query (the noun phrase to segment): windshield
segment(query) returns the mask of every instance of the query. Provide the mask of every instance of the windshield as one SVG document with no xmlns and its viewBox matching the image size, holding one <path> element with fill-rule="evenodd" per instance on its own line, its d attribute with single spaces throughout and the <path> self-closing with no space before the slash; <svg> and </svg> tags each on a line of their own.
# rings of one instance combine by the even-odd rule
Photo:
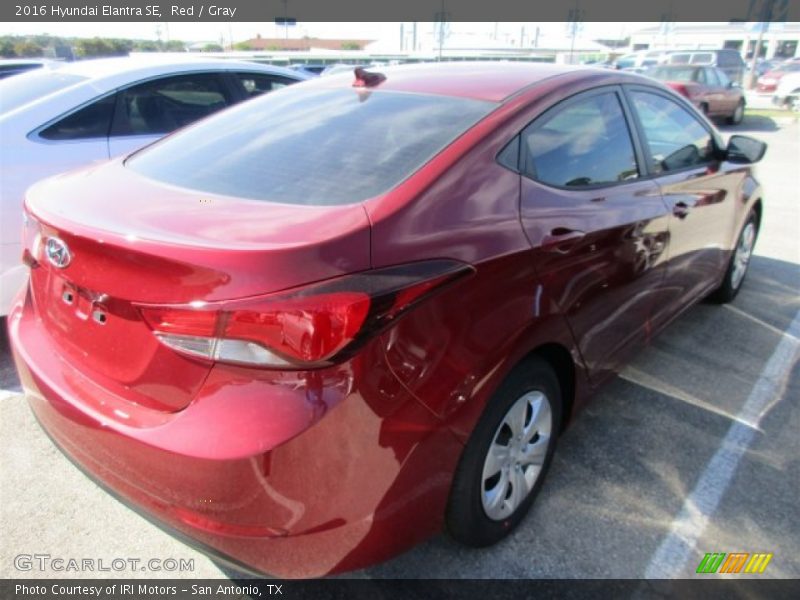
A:
<svg viewBox="0 0 800 600">
<path fill-rule="evenodd" d="M 293 204 L 332 205 L 355 203 L 386 192 L 406 178 L 496 106 L 492 103 L 445 96 L 346 89 L 313 89 L 287 88 L 223 112 L 141 151 L 126 161 L 128 167 L 146 176 L 166 183 L 210 193 Z"/>
<path fill-rule="evenodd" d="M 43 97 L 57 91 L 76 84 L 88 78 L 78 75 L 62 73 L 57 70 L 43 69 L 21 74 L 0 81 L 0 114 L 14 110 L 32 101 Z"/>
</svg>

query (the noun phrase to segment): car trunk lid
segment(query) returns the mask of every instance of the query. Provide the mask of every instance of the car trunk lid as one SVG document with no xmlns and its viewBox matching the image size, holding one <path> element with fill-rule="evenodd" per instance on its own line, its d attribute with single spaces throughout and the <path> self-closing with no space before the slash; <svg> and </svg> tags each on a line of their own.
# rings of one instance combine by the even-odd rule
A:
<svg viewBox="0 0 800 600">
<path fill-rule="evenodd" d="M 30 219 L 26 229 L 26 250 L 38 262 L 31 272 L 31 298 L 38 316 L 44 323 L 56 347 L 74 367 L 91 376 L 109 390 L 130 398 L 134 402 L 167 412 L 181 409 L 191 401 L 210 370 L 211 362 L 178 354 L 158 342 L 139 312 L 138 304 L 190 304 L 242 298 L 276 291 L 369 268 L 369 222 L 361 205 L 322 207 L 291 206 L 205 194 L 165 186 L 137 175 L 117 162 L 47 180 L 31 189 L 25 203 Z M 60 267 L 57 251 L 62 244 L 70 258 Z"/>
</svg>

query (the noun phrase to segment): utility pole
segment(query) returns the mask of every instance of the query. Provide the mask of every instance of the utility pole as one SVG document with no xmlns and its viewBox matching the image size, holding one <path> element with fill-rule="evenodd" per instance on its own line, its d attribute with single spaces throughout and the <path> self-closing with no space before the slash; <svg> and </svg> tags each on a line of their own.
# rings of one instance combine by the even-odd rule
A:
<svg viewBox="0 0 800 600">
<path fill-rule="evenodd" d="M 580 0 L 576 0 L 574 9 L 570 9 L 568 18 L 570 25 L 571 41 L 569 59 L 569 64 L 573 64 L 574 58 L 573 58 L 575 42 L 576 37 L 578 32 L 579 24 L 581 20 L 582 11 L 580 8 Z"/>
<path fill-rule="evenodd" d="M 436 13 L 436 20 L 438 24 L 438 44 L 439 48 L 438 55 L 438 60 L 442 61 L 442 55 L 444 40 L 446 36 L 446 31 L 448 14 L 445 10 L 445 1 L 441 0 L 441 8 L 440 12 Z"/>
<path fill-rule="evenodd" d="M 288 0 L 282 0 L 284 8 L 284 26 L 285 40 L 288 40 L 288 26 L 289 28 L 288 19 Z"/>
<path fill-rule="evenodd" d="M 759 57 L 764 36 L 768 29 L 773 16 L 773 11 L 775 0 L 762 0 L 761 9 L 759 13 L 759 34 L 754 49 L 747 82 L 745 82 L 747 89 L 752 89 L 755 85 L 757 79 L 756 70 L 757 61 Z M 753 1 L 751 0 L 751 11 L 753 7 Z"/>
</svg>

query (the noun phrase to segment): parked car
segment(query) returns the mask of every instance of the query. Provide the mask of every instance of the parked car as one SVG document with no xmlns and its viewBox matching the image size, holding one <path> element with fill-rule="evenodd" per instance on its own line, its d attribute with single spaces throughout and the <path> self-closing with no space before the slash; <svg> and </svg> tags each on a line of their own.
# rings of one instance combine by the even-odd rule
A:
<svg viewBox="0 0 800 600">
<path fill-rule="evenodd" d="M 667 51 L 656 50 L 652 51 L 638 51 L 620 57 L 613 62 L 616 69 L 632 72 L 641 73 L 650 68 L 663 62 L 667 55 Z"/>
<path fill-rule="evenodd" d="M 221 561 L 283 577 L 307 577 L 355 569 L 392 556 L 442 529 L 464 545 L 485 546 L 506 537 L 524 518 L 543 482 L 559 435 L 593 392 L 673 318 L 702 298 L 730 301 L 742 286 L 762 215 L 762 191 L 749 166 L 763 157 L 766 145 L 736 134 L 728 142 L 681 96 L 653 79 L 616 71 L 537 64 L 449 63 L 388 68 L 382 73 L 359 70 L 353 77 L 321 78 L 233 107 L 128 157 L 40 182 L 26 193 L 25 258 L 32 277 L 8 317 L 11 346 L 23 387 L 37 419 L 59 447 L 94 479 L 168 528 L 186 535 Z"/>
<path fill-rule="evenodd" d="M 55 62 L 47 59 L 18 59 L 0 59 L 0 80 L 15 75 L 21 74 L 32 70 L 41 68 Z"/>
<path fill-rule="evenodd" d="M 773 103 L 778 106 L 790 109 L 796 112 L 800 111 L 800 72 L 796 73 L 790 73 L 782 77 L 776 89 L 772 99 Z"/>
<path fill-rule="evenodd" d="M 755 71 L 755 80 L 756 80 L 770 70 L 777 67 L 779 63 L 775 61 L 760 59 L 762 60 L 757 61 Z M 751 70 L 749 61 L 746 65 L 746 71 L 748 74 Z"/>
<path fill-rule="evenodd" d="M 706 50 L 676 51 L 670 52 L 666 59 L 666 64 L 675 65 L 693 65 L 712 66 L 718 68 L 725 73 L 730 80 L 741 85 L 743 80 L 746 65 L 738 51 L 731 49 L 719 49 L 717 50 Z"/>
<path fill-rule="evenodd" d="M 651 77 L 663 81 L 669 86 L 687 98 L 702 112 L 709 117 L 724 117 L 729 124 L 738 124 L 743 120 L 745 109 L 745 97 L 743 89 L 737 84 L 729 80 L 723 71 L 714 67 L 709 67 L 685 65 L 663 65 L 654 68 L 646 73 Z"/>
<path fill-rule="evenodd" d="M 126 153 L 157 140 L 165 134 L 235 103 L 309 77 L 287 69 L 249 62 L 214 59 L 138 56 L 69 63 L 52 68 L 47 67 L 0 82 L 0 188 L 0 208 L 2 215 L 0 226 L 0 317 L 7 313 L 12 296 L 24 282 L 26 271 L 21 263 L 20 229 L 22 222 L 22 199 L 24 190 L 37 180 L 70 169 Z"/>
<path fill-rule="evenodd" d="M 774 93 L 781 79 L 790 73 L 795 73 L 800 72 L 800 62 L 792 61 L 787 61 L 768 71 L 758 79 L 756 88 L 759 93 Z"/>
<path fill-rule="evenodd" d="M 289 66 L 290 69 L 312 76 L 318 76 L 326 69 L 327 65 L 323 64 L 307 63 L 303 63 L 299 64 L 294 64 Z"/>
<path fill-rule="evenodd" d="M 326 76 L 345 73 L 352 72 L 355 67 L 359 65 L 344 64 L 333 64 L 327 66 L 321 73 L 322 76 Z M 367 65 L 361 65 L 360 66 L 364 67 Z"/>
</svg>

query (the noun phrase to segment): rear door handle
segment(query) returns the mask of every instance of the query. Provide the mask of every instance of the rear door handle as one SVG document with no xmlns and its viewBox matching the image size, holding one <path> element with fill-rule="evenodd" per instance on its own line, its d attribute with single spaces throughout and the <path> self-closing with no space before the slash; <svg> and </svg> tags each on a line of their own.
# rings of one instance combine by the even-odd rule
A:
<svg viewBox="0 0 800 600">
<path fill-rule="evenodd" d="M 692 207 L 691 205 L 685 202 L 681 201 L 676 203 L 673 207 L 673 214 L 677 217 L 681 219 L 685 218 L 689 213 Z"/>
<path fill-rule="evenodd" d="M 585 232 L 562 227 L 555 228 L 543 237 L 541 245 L 542 249 L 548 252 L 552 252 L 564 254 L 570 251 L 579 241 L 585 237 Z"/>
</svg>

